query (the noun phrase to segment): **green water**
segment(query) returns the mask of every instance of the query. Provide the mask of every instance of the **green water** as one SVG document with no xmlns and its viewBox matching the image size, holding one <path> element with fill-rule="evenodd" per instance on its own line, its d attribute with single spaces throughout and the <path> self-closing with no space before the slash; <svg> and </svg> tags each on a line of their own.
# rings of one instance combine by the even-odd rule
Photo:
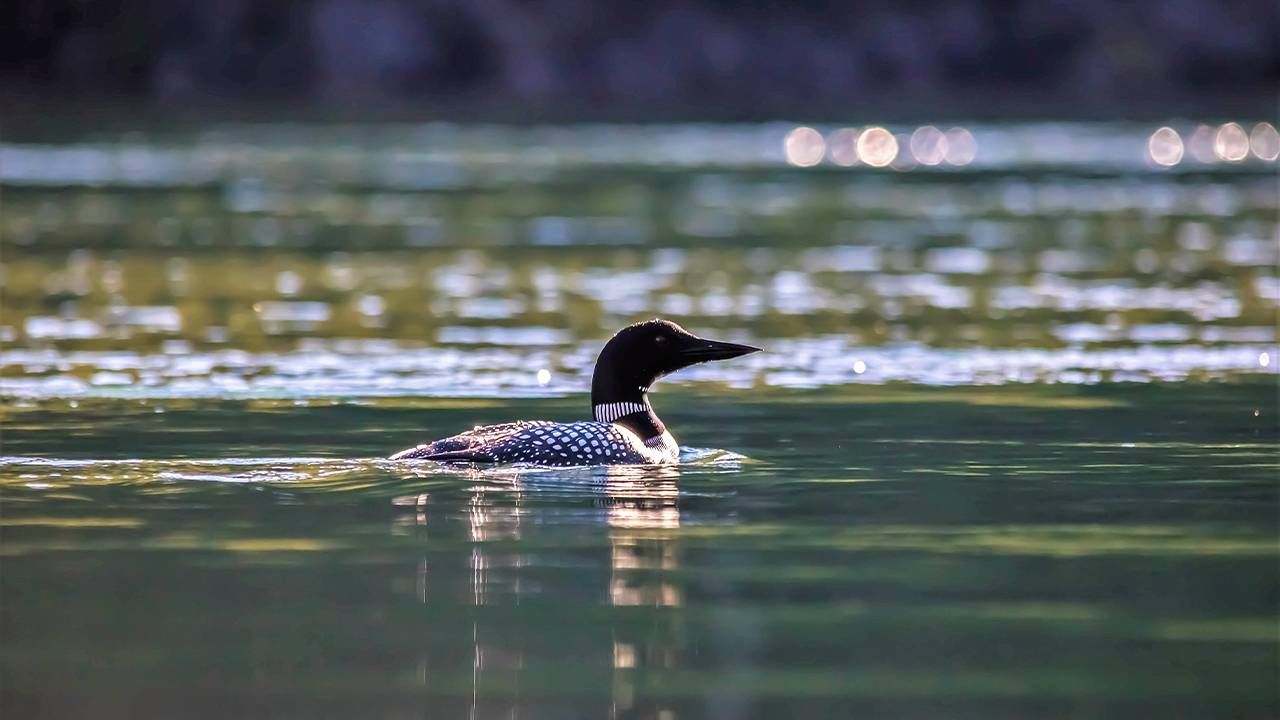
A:
<svg viewBox="0 0 1280 720">
<path fill-rule="evenodd" d="M 796 169 L 772 157 L 786 128 L 718 127 L 508 131 L 402 128 L 365 144 L 357 130 L 223 128 L 201 139 L 106 138 L 86 147 L 0 145 L 0 712 L 7 717 L 936 718 L 1266 718 L 1280 716 L 1280 410 L 1276 396 L 1279 229 L 1274 164 L 1193 161 L 1167 172 L 1142 165 L 1147 127 L 1083 126 L 975 128 L 979 158 L 971 168 Z M 658 383 L 652 401 L 685 450 L 679 468 L 479 470 L 377 459 L 474 425 L 523 418 L 584 419 L 593 355 L 617 326 L 659 314 L 713 337 L 762 345 L 768 352 L 687 370 Z M 1073 153 L 1062 137 L 1094 139 Z"/>
<path fill-rule="evenodd" d="M 677 469 L 483 473 L 361 459 L 472 424 L 517 417 L 575 417 L 581 403 L 564 401 L 222 402 L 85 400 L 74 410 L 52 400 L 6 411 L 6 453 L 19 456 L 4 467 L 3 568 L 6 702 L 15 716 L 426 716 L 529 717 L 810 715 L 885 714 L 897 717 L 1268 716 L 1276 710 L 1277 425 L 1270 379 L 1219 385 L 919 389 L 896 387 L 831 393 L 785 392 L 750 400 L 728 393 L 663 393 L 656 402 L 686 446 L 732 448 L 750 459 L 704 455 Z"/>
</svg>

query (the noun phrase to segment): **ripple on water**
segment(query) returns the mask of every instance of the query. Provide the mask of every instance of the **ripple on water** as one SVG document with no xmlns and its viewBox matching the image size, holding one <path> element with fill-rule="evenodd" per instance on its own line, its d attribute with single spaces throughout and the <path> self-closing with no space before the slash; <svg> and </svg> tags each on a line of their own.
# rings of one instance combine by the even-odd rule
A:
<svg viewBox="0 0 1280 720">
<path fill-rule="evenodd" d="M 541 347 L 404 347 L 394 343 L 339 345 L 311 342 L 294 352 L 215 351 L 183 355 L 101 351 L 9 350 L 0 352 L 0 366 L 21 370 L 0 378 L 0 394 L 27 399 L 70 397 L 194 398 L 378 397 L 383 396 L 546 397 L 587 391 L 596 342 L 552 349 Z M 694 366 L 678 375 L 681 382 L 715 382 L 741 388 L 756 386 L 807 388 L 904 382 L 932 385 L 1039 383 L 1089 384 L 1109 381 L 1140 382 L 1219 378 L 1280 370 L 1269 358 L 1280 357 L 1280 347 L 1269 343 L 1241 342 L 1213 345 L 1176 343 L 1187 335 L 1177 326 L 1153 325 L 1133 329 L 1150 343 L 1130 347 L 996 348 L 933 348 L 916 344 L 861 347 L 842 336 L 752 341 L 768 350 L 733 363 Z M 1059 328 L 1061 336 L 1075 340 L 1108 338 L 1108 330 L 1103 326 L 1077 325 Z M 1225 336 L 1240 339 L 1263 338 L 1266 333 L 1239 329 Z"/>
<path fill-rule="evenodd" d="M 37 491 L 83 484 L 139 485 L 189 483 L 194 488 L 204 483 L 239 485 L 289 486 L 315 491 L 369 490 L 370 477 L 381 477 L 393 486 L 408 480 L 454 478 L 512 483 L 528 482 L 589 488 L 600 483 L 676 479 L 683 468 L 709 472 L 737 470 L 748 457 L 723 449 L 682 447 L 680 466 L 594 466 L 563 468 L 548 468 L 533 466 L 474 466 L 422 461 L 389 461 L 383 458 L 356 458 L 276 457 L 184 459 L 100 459 L 0 456 L 0 487 L 23 487 Z"/>
</svg>

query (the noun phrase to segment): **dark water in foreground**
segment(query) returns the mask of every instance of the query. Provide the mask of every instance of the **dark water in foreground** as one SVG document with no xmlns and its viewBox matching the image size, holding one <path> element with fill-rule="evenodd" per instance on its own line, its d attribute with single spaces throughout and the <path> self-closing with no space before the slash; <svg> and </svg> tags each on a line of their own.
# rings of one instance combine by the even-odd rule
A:
<svg viewBox="0 0 1280 720">
<path fill-rule="evenodd" d="M 896 386 L 748 393 L 671 388 L 654 399 L 685 446 L 731 449 L 745 456 L 693 450 L 679 469 L 478 472 L 362 459 L 477 423 L 519 417 L 577 417 L 578 400 L 48 400 L 7 405 L 4 416 L 3 613 L 6 716 L 187 717 L 802 717 L 1273 717 L 1277 712 L 1277 422 L 1274 377 L 1245 376 L 1229 383 L 938 388 Z"/>
</svg>

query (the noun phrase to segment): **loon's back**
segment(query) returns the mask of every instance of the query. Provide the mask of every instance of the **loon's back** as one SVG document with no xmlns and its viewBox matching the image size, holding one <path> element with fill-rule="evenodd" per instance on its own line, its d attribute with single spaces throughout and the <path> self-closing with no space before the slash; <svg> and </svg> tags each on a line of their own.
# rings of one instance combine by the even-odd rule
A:
<svg viewBox="0 0 1280 720">
<path fill-rule="evenodd" d="M 585 422 L 559 423 L 548 421 L 519 421 L 503 424 L 477 427 L 470 431 L 405 450 L 392 456 L 392 460 L 417 459 L 458 462 L 533 464 L 543 466 L 569 466 L 625 464 L 670 464 L 678 461 L 679 449 L 669 432 L 646 442 L 623 426 L 605 422 Z"/>
</svg>

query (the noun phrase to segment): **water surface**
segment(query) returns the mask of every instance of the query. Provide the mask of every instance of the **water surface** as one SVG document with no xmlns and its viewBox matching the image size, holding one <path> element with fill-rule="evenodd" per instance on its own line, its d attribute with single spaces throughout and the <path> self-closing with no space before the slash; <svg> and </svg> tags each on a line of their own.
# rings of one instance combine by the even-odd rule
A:
<svg viewBox="0 0 1280 720">
<path fill-rule="evenodd" d="M 779 127 L 455 131 L 433 126 L 380 131 L 229 128 L 197 138 L 107 138 L 72 146 L 1 146 L 0 315 L 0 673 L 6 717 L 969 717 L 1274 717 L 1280 713 L 1277 366 L 1278 257 L 1274 164 L 1192 162 L 1161 172 L 1141 160 L 1147 130 L 1124 126 L 975 127 L 979 156 L 966 168 L 794 168 L 779 159 Z M 713 336 L 765 346 L 770 352 L 682 372 L 658 384 L 652 400 L 686 450 L 679 468 L 485 471 L 378 459 L 404 447 L 480 424 L 522 418 L 583 419 L 593 354 L 620 324 L 661 313 Z M 1074 154 L 1054 143 L 1083 137 Z"/>
</svg>

